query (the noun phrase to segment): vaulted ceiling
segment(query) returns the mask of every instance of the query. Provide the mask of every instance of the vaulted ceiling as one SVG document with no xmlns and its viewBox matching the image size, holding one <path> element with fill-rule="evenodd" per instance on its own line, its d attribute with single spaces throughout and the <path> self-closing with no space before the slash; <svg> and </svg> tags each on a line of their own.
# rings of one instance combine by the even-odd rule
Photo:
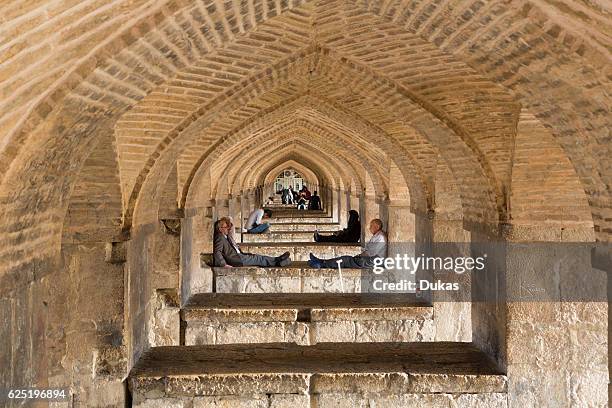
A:
<svg viewBox="0 0 612 408">
<path fill-rule="evenodd" d="M 215 194 L 237 194 L 262 182 L 268 172 L 289 161 L 303 165 L 332 184 L 347 189 L 364 189 L 370 182 L 375 194 L 389 194 L 390 168 L 396 168 L 408 187 L 414 208 L 422 210 L 444 206 L 435 199 L 443 175 L 451 175 L 467 221 L 490 224 L 509 218 L 517 135 L 522 116 L 532 118 L 552 137 L 546 142 L 566 156 L 564 177 L 574 177 L 590 202 L 590 214 L 603 240 L 612 233 L 610 207 L 610 27 L 605 6 L 595 2 L 569 2 L 564 9 L 545 1 L 489 1 L 447 0 L 436 2 L 411 0 L 351 1 L 246 0 L 238 1 L 118 1 L 99 3 L 90 1 L 59 5 L 43 2 L 12 2 L 0 7 L 3 16 L 0 69 L 3 96 L 0 111 L 0 166 L 2 177 L 2 214 L 18 223 L 37 222 L 47 226 L 49 236 L 58 235 L 72 192 L 87 196 L 87 188 L 95 189 L 95 177 L 118 178 L 123 228 L 131 227 L 137 207 L 149 203 L 171 173 L 176 178 L 178 206 L 184 206 L 191 188 L 209 181 Z M 114 157 L 90 161 L 85 165 L 94 151 L 111 153 Z M 539 143 L 539 139 L 521 138 L 527 143 Z M 86 183 L 79 174 L 91 174 Z"/>
</svg>

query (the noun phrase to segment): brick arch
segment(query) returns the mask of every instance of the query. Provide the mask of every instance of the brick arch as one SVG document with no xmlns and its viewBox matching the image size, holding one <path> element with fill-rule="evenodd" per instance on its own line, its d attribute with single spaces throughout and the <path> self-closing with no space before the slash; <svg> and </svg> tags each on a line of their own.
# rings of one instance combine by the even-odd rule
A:
<svg viewBox="0 0 612 408">
<path fill-rule="evenodd" d="M 304 157 L 303 153 L 299 152 L 292 152 L 292 153 L 284 157 L 275 158 L 271 163 L 264 165 L 263 163 L 258 172 L 258 181 L 253 184 L 257 186 L 263 185 L 268 177 L 276 177 L 272 174 L 284 166 L 286 166 L 290 163 L 297 163 L 306 170 L 310 170 L 314 163 L 307 158 Z M 324 177 L 318 178 L 318 184 L 332 186 L 340 185 L 341 180 L 331 180 Z"/>
<path fill-rule="evenodd" d="M 262 183 L 258 183 L 258 185 L 268 185 L 274 182 L 275 178 L 285 169 L 293 169 L 302 175 L 305 176 L 305 180 L 312 185 L 316 185 L 325 183 L 326 181 L 317 177 L 317 175 L 308 168 L 300 163 L 295 161 L 294 159 L 291 159 L 269 171 L 267 175 L 264 178 Z"/>
<path fill-rule="evenodd" d="M 301 142 L 294 139 L 285 140 L 276 146 L 274 152 L 269 158 L 270 161 L 275 162 L 281 161 L 283 157 L 297 154 L 301 161 L 309 163 L 321 175 L 321 179 L 326 181 L 331 185 L 342 185 L 350 177 L 347 173 L 346 169 L 336 165 L 329 165 L 322 159 L 328 159 L 331 157 L 314 144 Z M 248 177 L 239 177 L 235 176 L 233 180 L 233 187 L 242 189 L 253 188 L 259 185 L 263 176 L 264 168 L 270 167 L 267 162 L 250 159 L 244 165 L 244 169 L 248 169 L 250 174 Z M 313 150 L 319 153 L 321 158 L 308 158 L 308 152 Z"/>
<path fill-rule="evenodd" d="M 612 175 L 609 171 L 612 153 L 607 142 L 612 122 L 609 113 L 609 90 L 607 74 L 609 70 L 610 50 L 602 46 L 610 37 L 604 31 L 576 17 L 579 13 L 573 10 L 573 5 L 537 1 L 525 2 L 522 7 L 498 1 L 482 4 L 466 1 L 432 4 L 427 14 L 415 12 L 410 0 L 401 0 L 392 8 L 377 7 L 376 2 L 360 1 L 353 4 L 364 12 L 371 13 L 427 40 L 465 63 L 485 78 L 511 92 L 522 106 L 548 128 L 571 162 L 586 192 L 598 239 L 604 241 L 612 241 L 612 222 L 609 216 L 610 186 L 612 182 Z M 590 8 L 587 15 L 590 22 L 603 18 L 597 9 Z M 464 17 L 450 20 L 446 17 L 450 14 Z"/>
<path fill-rule="evenodd" d="M 488 188 L 491 184 L 486 181 L 486 177 L 482 171 L 478 167 L 478 160 L 464 160 L 466 155 L 470 156 L 472 154 L 470 148 L 464 145 L 462 141 L 454 137 L 451 129 L 447 129 L 437 135 L 433 133 L 437 138 L 437 142 L 439 146 L 445 153 L 454 157 L 456 161 L 450 160 L 456 166 L 454 169 L 457 173 L 466 175 L 469 179 L 464 181 L 465 186 L 462 193 L 469 199 L 464 200 L 470 205 L 472 205 L 477 209 L 472 211 L 480 217 L 479 221 L 486 220 L 497 219 L 497 210 L 492 209 L 497 205 L 491 203 L 496 195 Z M 282 66 L 278 69 L 285 70 L 279 73 L 274 74 L 274 69 L 270 70 L 270 75 L 266 76 L 256 84 L 256 88 L 259 90 L 272 86 L 275 78 L 283 78 L 287 75 L 286 71 L 286 67 Z M 161 151 L 153 155 L 139 177 L 140 181 L 136 184 L 137 190 L 145 179 L 148 172 L 148 168 L 154 165 L 155 161 L 152 157 L 161 156 Z M 342 65 L 332 67 L 328 65 L 323 71 L 327 71 L 331 76 L 332 70 L 335 76 L 346 67 Z M 301 75 L 304 67 L 304 63 L 298 63 L 296 59 L 291 61 L 292 74 L 297 69 Z M 349 77 L 356 77 L 362 80 L 362 72 L 358 69 L 348 69 L 350 73 Z M 237 95 L 245 96 L 255 91 L 247 87 L 239 90 Z M 165 146 L 178 138 L 178 133 L 174 133 L 171 139 L 161 145 Z M 305 58 L 309 61 L 306 65 L 310 66 L 313 58 L 311 54 L 305 54 L 303 58 Z M 131 200 L 132 206 L 138 195 L 135 190 Z M 437 129 L 444 129 L 434 121 L 430 123 Z M 367 78 L 373 83 L 381 81 L 375 77 Z M 336 78 L 339 84 L 343 85 L 347 82 L 341 78 Z M 128 207 L 128 214 L 125 216 L 128 221 L 131 217 L 130 213 L 132 207 Z M 394 98 L 389 99 L 395 101 L 399 98 L 405 98 L 401 93 Z M 384 88 L 386 93 L 393 92 L 395 88 L 388 88 Z M 219 120 L 225 116 L 215 112 Z M 455 141 L 452 145 L 449 143 L 448 137 Z M 389 84 L 383 80 L 383 88 Z M 424 111 L 422 113 L 426 116 L 432 116 Z M 502 202 L 504 198 L 499 198 L 496 200 Z M 195 129 L 201 129 L 201 126 L 196 126 Z M 494 207 L 487 210 L 486 206 Z M 214 112 L 208 112 L 209 117 Z M 324 61 L 325 58 L 318 58 Z"/>
<path fill-rule="evenodd" d="M 334 161 L 328 155 L 323 153 L 327 149 L 333 148 L 341 158 L 340 163 L 349 163 L 355 178 L 359 172 L 355 166 L 359 166 L 377 175 L 375 178 L 377 182 L 376 189 L 382 191 L 387 190 L 385 177 L 382 171 L 382 167 L 370 157 L 357 153 L 362 151 L 361 146 L 356 146 L 350 138 L 346 139 L 346 143 L 340 143 L 344 136 L 337 132 L 331 131 L 323 127 L 319 127 L 306 121 L 304 124 L 300 119 L 290 118 L 287 125 L 288 127 L 261 134 L 252 142 L 242 148 L 251 151 L 251 146 L 261 146 L 259 150 L 266 150 L 273 139 L 282 142 L 284 138 L 289 137 L 296 138 L 291 136 L 297 132 L 307 135 L 308 139 L 303 141 L 303 144 L 317 146 L 318 153 L 328 158 L 329 163 Z M 234 148 L 233 155 L 220 160 L 229 163 L 235 163 L 235 155 L 240 153 Z M 249 164 L 243 166 L 242 173 L 248 172 Z M 237 147 L 242 147 L 244 142 L 248 142 L 248 139 L 237 143 Z M 329 144 L 330 139 L 335 141 Z M 356 165 L 350 164 L 355 161 Z M 357 157 L 351 157 L 352 154 Z M 238 174 L 234 177 L 238 178 Z M 349 181 L 345 181 L 345 185 Z"/>
<path fill-rule="evenodd" d="M 398 147 L 384 138 L 384 132 L 373 125 L 369 124 L 355 114 L 348 115 L 339 113 L 339 107 L 335 106 L 332 110 L 328 109 L 325 111 L 336 113 L 335 116 L 343 115 L 346 116 L 341 122 L 336 124 L 336 127 L 340 126 L 349 134 L 354 134 L 354 138 L 360 138 L 359 133 L 355 133 L 351 129 L 355 123 L 361 123 L 360 131 L 364 134 L 368 134 L 370 140 L 374 141 L 377 145 L 381 145 L 388 152 L 398 152 Z M 260 122 L 262 126 L 268 123 L 273 123 L 283 117 L 295 115 L 294 104 L 301 106 L 305 105 L 302 98 L 288 104 L 288 105 L 274 111 L 274 116 L 261 118 Z M 309 101 L 307 106 L 310 110 L 314 109 L 322 112 L 322 106 L 332 105 L 332 103 L 324 98 L 317 97 L 313 98 L 308 95 L 307 100 Z M 409 171 L 406 175 L 406 167 L 411 164 L 406 162 L 405 158 L 400 155 L 404 172 L 404 177 L 409 180 L 419 179 L 419 177 L 415 177 L 415 170 Z M 232 133 L 221 146 L 230 146 L 230 142 L 238 143 L 240 133 Z M 192 159 L 194 169 L 201 166 L 202 157 L 199 159 Z M 409 150 L 402 150 L 404 147 L 399 147 L 400 151 L 407 156 L 410 155 Z M 414 192 L 414 197 L 424 196 L 418 191 Z M 245 133 L 255 132 L 250 128 L 244 128 Z M 416 190 L 415 184 L 411 187 Z M 316 117 L 312 119 L 316 122 Z M 197 146 L 194 143 L 193 147 Z M 325 115 L 325 113 L 320 114 Z"/>
<path fill-rule="evenodd" d="M 283 154 L 294 151 L 299 152 L 301 156 L 306 157 L 311 162 L 317 163 L 319 167 L 326 169 L 330 175 L 337 175 L 337 178 L 327 178 L 334 183 L 328 183 L 335 188 L 342 188 L 352 179 L 359 176 L 359 171 L 365 171 L 354 165 L 345 165 L 333 161 L 333 157 L 328 154 L 320 145 L 310 142 L 306 143 L 302 141 L 293 140 L 287 142 L 286 146 L 282 147 L 270 157 L 275 161 L 277 157 L 282 158 Z M 255 162 L 251 168 L 251 177 L 245 177 L 242 182 L 246 185 L 254 186 L 259 184 L 266 174 L 266 168 L 264 163 L 257 163 Z M 312 157 L 312 152 L 316 154 Z"/>
<path fill-rule="evenodd" d="M 274 126 L 269 129 L 264 129 L 263 133 L 254 133 L 249 135 L 244 139 L 239 139 L 233 140 L 231 145 L 229 138 L 226 142 L 230 146 L 222 148 L 225 158 L 218 158 L 214 160 L 228 163 L 232 163 L 236 155 L 239 154 L 240 149 L 249 149 L 268 143 L 274 140 L 282 141 L 282 137 L 287 137 L 293 131 L 307 132 L 312 136 L 318 139 L 321 139 L 316 133 L 309 130 L 301 124 L 301 121 L 294 118 L 289 118 L 282 122 L 283 126 Z M 328 134 L 327 130 L 320 128 L 319 131 Z M 340 147 L 345 146 L 341 143 Z M 358 158 L 355 160 L 362 160 Z M 343 136 L 337 136 L 343 138 Z"/>
<path fill-rule="evenodd" d="M 341 183 L 341 178 L 344 174 L 336 174 L 330 171 L 328 167 L 322 165 L 321 161 L 306 159 L 307 147 L 303 145 L 298 145 L 294 146 L 292 141 L 288 142 L 278 146 L 278 150 L 265 161 L 258 163 L 256 159 L 252 158 L 240 166 L 250 167 L 251 172 L 254 172 L 256 168 L 259 169 L 263 166 L 267 166 L 269 161 L 275 162 L 284 157 L 286 158 L 292 155 L 296 155 L 301 158 L 302 165 L 307 162 L 315 172 L 321 179 L 326 180 L 335 185 Z M 241 179 L 237 178 L 233 178 L 228 186 L 232 191 L 238 190 L 242 191 L 260 186 L 254 181 L 260 178 L 252 173 L 251 177 L 245 177 Z M 224 171 L 220 174 L 227 174 Z"/>
<path fill-rule="evenodd" d="M 293 102 L 300 106 L 304 105 L 297 102 L 299 101 L 292 102 L 274 111 L 274 115 L 269 120 L 263 119 L 264 123 L 253 128 L 246 127 L 240 131 L 246 134 L 251 134 L 262 126 L 266 125 L 266 122 L 274 123 L 281 118 L 284 118 L 288 116 L 294 116 L 295 112 Z M 367 125 L 363 127 L 367 132 L 371 139 L 378 142 L 383 145 L 388 143 L 387 151 L 392 151 L 392 147 L 397 151 L 397 147 L 393 146 L 389 145 L 389 142 L 385 142 L 382 139 L 382 132 L 371 125 Z M 218 148 L 219 150 L 224 151 L 226 147 L 230 149 L 232 144 L 237 144 L 240 139 L 240 132 L 232 132 Z M 349 118 L 347 117 L 343 122 L 345 124 L 358 122 L 359 118 L 353 115 Z M 324 100 L 315 99 L 307 106 L 312 107 L 326 103 Z M 194 160 L 194 169 L 201 167 L 204 156 L 199 157 L 201 158 Z M 342 125 L 346 132 L 356 138 L 360 136 L 348 127 Z M 210 153 L 214 158 L 215 153 L 206 152 L 206 156 Z M 416 197 L 418 194 L 414 193 Z"/>
<path fill-rule="evenodd" d="M 314 143 L 303 143 L 294 139 L 288 140 L 278 146 L 270 157 L 271 160 L 275 161 L 284 154 L 298 154 L 306 159 L 311 163 L 316 164 L 318 168 L 328 174 L 324 179 L 329 185 L 340 186 L 345 184 L 356 175 L 351 174 L 351 170 L 335 164 L 331 165 L 327 162 L 332 158 Z M 245 169 L 240 169 L 240 173 L 236 174 L 234 178 L 234 186 L 251 187 L 260 185 L 262 178 L 265 178 L 265 174 L 261 174 L 267 163 L 254 161 L 248 161 L 245 165 Z M 318 157 L 313 158 L 308 156 L 309 152 L 316 152 Z M 246 169 L 250 169 L 250 175 L 244 173 Z M 245 175 L 241 178 L 239 174 Z"/>
<path fill-rule="evenodd" d="M 22 9 L 27 13 L 19 18 L 20 23 L 7 27 L 6 38 L 12 38 L 7 56 L 9 63 L 2 71 L 4 80 L 0 84 L 5 92 L 15 95 L 13 101 L 0 109 L 0 119 L 5 119 L 0 127 L 11 140 L 0 153 L 0 174 L 6 174 L 11 163 L 25 144 L 30 133 L 44 122 L 52 111 L 79 86 L 83 79 L 98 69 L 104 69 L 114 74 L 136 66 L 138 72 L 127 72 L 123 77 L 137 84 L 134 91 L 150 89 L 168 79 L 179 69 L 198 58 L 208 55 L 227 42 L 256 29 L 267 21 L 285 14 L 307 2 L 300 0 L 276 3 L 270 10 L 266 1 L 253 0 L 253 8 L 233 7 L 219 14 L 215 7 L 205 7 L 197 2 L 179 4 L 175 2 L 137 0 L 111 6 L 77 7 L 75 16 L 83 17 L 71 26 L 73 20 L 57 15 L 71 6 L 60 5 L 54 10 L 58 14 L 33 11 L 22 5 L 6 14 L 7 18 L 18 16 Z M 156 70 L 139 62 L 134 56 L 141 54 L 135 50 L 139 50 L 164 68 Z M 219 15 L 224 24 L 216 25 L 212 22 Z M 36 47 L 36 61 L 31 61 L 32 49 Z M 36 79 L 33 83 L 23 84 L 28 76 Z M 115 57 L 122 52 L 126 54 L 114 61 Z M 29 69 L 23 70 L 21 65 L 26 64 Z M 101 25 L 91 23 L 104 20 Z M 112 60 L 112 68 L 105 64 Z"/>
</svg>

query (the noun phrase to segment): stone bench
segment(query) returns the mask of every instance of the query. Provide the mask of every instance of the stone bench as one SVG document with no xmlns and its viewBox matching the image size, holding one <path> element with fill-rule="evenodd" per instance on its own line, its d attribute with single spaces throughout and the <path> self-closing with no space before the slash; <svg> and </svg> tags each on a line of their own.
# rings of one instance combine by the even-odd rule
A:
<svg viewBox="0 0 612 408">
<path fill-rule="evenodd" d="M 418 307 L 322 308 L 205 308 L 191 306 L 182 310 L 185 345 L 248 343 L 293 342 L 298 344 L 309 345 L 324 342 L 383 342 L 434 341 L 434 326 L 432 316 L 433 309 L 429 307 Z"/>
<path fill-rule="evenodd" d="M 361 293 L 362 269 L 342 269 L 342 280 L 337 269 L 317 269 L 311 268 L 306 265 L 294 265 L 290 267 L 272 267 L 268 268 L 252 267 L 238 267 L 230 268 L 214 267 L 213 270 L 215 286 L 214 291 L 218 293 Z"/>
<path fill-rule="evenodd" d="M 270 223 L 275 224 L 312 223 L 333 223 L 333 218 L 326 216 L 313 216 L 307 217 L 303 216 L 299 216 L 295 216 L 279 217 L 274 216 L 268 220 Z"/>
<path fill-rule="evenodd" d="M 248 234 L 246 233 L 242 235 L 242 239 L 243 243 L 277 242 L 309 242 L 314 240 L 313 235 L 315 231 L 270 231 L 270 233 L 258 234 Z"/>
<path fill-rule="evenodd" d="M 186 407 L 229 406 L 233 408 L 264 407 L 309 408 L 313 406 L 324 407 L 454 407 L 463 408 L 474 407 L 507 408 L 507 378 L 491 362 L 487 355 L 470 343 L 444 342 L 408 342 L 404 343 L 324 343 L 308 346 L 286 343 L 161 347 L 148 350 L 132 369 L 128 383 L 133 399 L 133 407 Z"/>
<path fill-rule="evenodd" d="M 328 233 L 340 230 L 342 229 L 341 225 L 337 223 L 332 223 L 300 222 L 302 223 L 284 224 L 282 223 L 278 224 L 270 223 L 270 231 L 274 232 L 277 231 L 306 231 L 311 233 L 311 236 L 316 229 L 323 233 Z"/>
<path fill-rule="evenodd" d="M 332 258 L 345 255 L 356 255 L 362 252 L 361 244 L 336 244 L 308 242 L 284 242 L 286 243 L 277 242 L 273 243 L 268 242 L 264 243 L 244 243 L 239 246 L 243 252 L 247 252 L 264 255 L 277 256 L 289 250 L 292 261 L 308 262 L 310 252 L 321 258 Z"/>
</svg>

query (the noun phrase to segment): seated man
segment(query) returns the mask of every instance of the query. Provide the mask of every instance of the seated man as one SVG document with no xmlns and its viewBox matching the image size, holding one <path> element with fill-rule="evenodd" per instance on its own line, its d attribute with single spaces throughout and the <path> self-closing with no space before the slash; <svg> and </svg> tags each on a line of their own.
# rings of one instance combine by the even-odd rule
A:
<svg viewBox="0 0 612 408">
<path fill-rule="evenodd" d="M 384 258 L 386 255 L 386 237 L 382 227 L 383 225 L 381 219 L 373 219 L 370 223 L 369 230 L 372 234 L 371 238 L 364 248 L 363 252 L 355 256 L 345 256 L 329 259 L 319 259 L 310 252 L 309 266 L 315 268 L 338 268 L 338 261 L 342 259 L 341 266 L 345 268 L 369 268 L 373 266 L 375 258 Z"/>
<path fill-rule="evenodd" d="M 310 197 L 308 210 L 321 210 L 321 203 L 320 198 L 317 193 L 317 191 L 314 191 L 313 195 Z"/>
<path fill-rule="evenodd" d="M 246 223 L 247 233 L 252 234 L 258 234 L 266 232 L 269 228 L 267 221 L 272 215 L 272 210 L 260 208 L 253 211 L 249 216 Z M 267 220 L 264 222 L 262 221 Z"/>
<path fill-rule="evenodd" d="M 230 234 L 231 229 L 233 229 L 233 225 L 228 217 L 222 217 L 217 221 L 215 229 L 213 248 L 214 265 L 221 267 L 245 266 L 282 267 L 290 265 L 291 261 L 289 252 L 285 252 L 281 256 L 275 257 L 247 253 L 243 253 Z"/>
<path fill-rule="evenodd" d="M 315 242 L 326 242 L 349 243 L 354 243 L 359 242 L 361 235 L 361 226 L 358 212 L 355 210 L 350 210 L 347 227 L 341 231 L 337 231 L 332 235 L 322 235 L 318 233 L 318 229 L 314 234 L 314 238 Z"/>
</svg>

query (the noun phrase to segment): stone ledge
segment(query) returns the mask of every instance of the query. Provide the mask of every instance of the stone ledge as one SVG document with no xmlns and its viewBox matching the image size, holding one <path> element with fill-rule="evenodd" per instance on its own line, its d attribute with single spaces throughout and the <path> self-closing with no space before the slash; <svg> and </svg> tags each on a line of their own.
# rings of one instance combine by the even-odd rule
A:
<svg viewBox="0 0 612 408">
<path fill-rule="evenodd" d="M 172 376 L 155 378 L 139 377 L 131 377 L 129 382 L 132 392 L 138 395 L 138 400 L 174 397 L 214 396 L 241 396 L 257 394 L 342 394 L 394 395 L 417 394 L 502 394 L 507 392 L 507 378 L 502 375 L 471 376 L 434 374 L 419 378 L 403 372 L 359 373 L 339 372 L 341 373 L 322 373 L 230 374 L 219 374 L 184 376 Z"/>
<path fill-rule="evenodd" d="M 343 373 L 374 373 L 401 372 L 411 374 L 452 375 L 497 375 L 501 374 L 498 368 L 487 355 L 471 343 L 455 342 L 388 342 L 386 343 L 323 343 L 312 346 L 300 346 L 292 343 L 240 344 L 197 346 L 184 346 L 154 347 L 145 352 L 132 370 L 131 375 L 141 377 L 182 376 L 211 374 L 278 373 L 316 373 L 320 374 Z"/>
</svg>

